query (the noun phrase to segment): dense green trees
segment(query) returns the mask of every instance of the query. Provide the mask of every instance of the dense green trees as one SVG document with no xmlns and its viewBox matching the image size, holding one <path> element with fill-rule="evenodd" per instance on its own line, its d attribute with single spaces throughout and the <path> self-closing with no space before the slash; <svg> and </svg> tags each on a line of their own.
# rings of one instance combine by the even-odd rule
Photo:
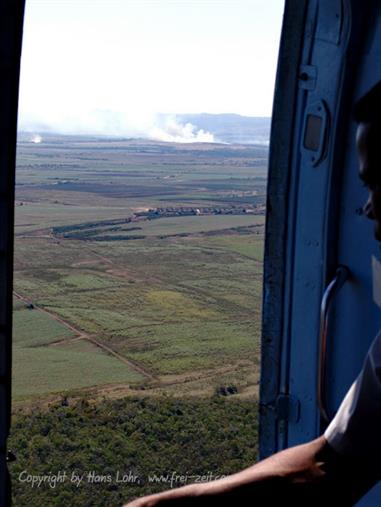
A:
<svg viewBox="0 0 381 507">
<path fill-rule="evenodd" d="M 9 465 L 12 477 L 14 506 L 40 505 L 47 506 L 118 506 L 124 501 L 140 495 L 200 480 L 207 480 L 236 471 L 255 462 L 257 451 L 257 406 L 253 402 L 215 396 L 210 399 L 175 399 L 166 397 L 134 398 L 102 402 L 97 405 L 89 404 L 85 399 L 65 407 L 60 404 L 52 406 L 46 411 L 36 411 L 26 414 L 18 413 L 13 418 L 12 431 L 9 446 L 17 456 L 17 461 Z"/>
</svg>

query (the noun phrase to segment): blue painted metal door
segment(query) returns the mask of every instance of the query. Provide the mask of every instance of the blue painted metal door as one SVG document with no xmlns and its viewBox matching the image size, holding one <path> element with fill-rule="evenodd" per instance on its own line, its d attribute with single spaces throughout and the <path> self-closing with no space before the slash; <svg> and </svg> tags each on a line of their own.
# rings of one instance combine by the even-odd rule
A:
<svg viewBox="0 0 381 507">
<path fill-rule="evenodd" d="M 369 345 L 381 325 L 381 248 L 373 238 L 372 224 L 360 213 L 367 194 L 358 180 L 355 141 L 356 126 L 350 115 L 356 100 L 381 78 L 381 6 L 380 2 L 352 0 L 289 0 L 286 4 L 273 115 L 268 191 L 267 229 L 265 253 L 264 303 L 262 353 L 260 449 L 262 458 L 283 448 L 310 440 L 321 434 L 326 424 L 319 408 L 319 377 L 323 404 L 329 418 L 333 416 L 344 394 L 358 373 Z M 326 354 L 321 361 L 320 322 L 320 306 L 326 289 L 341 264 L 348 267 L 350 276 L 334 297 L 328 321 Z M 376 487 L 360 504 L 368 507 L 381 505 L 381 487 Z"/>
</svg>

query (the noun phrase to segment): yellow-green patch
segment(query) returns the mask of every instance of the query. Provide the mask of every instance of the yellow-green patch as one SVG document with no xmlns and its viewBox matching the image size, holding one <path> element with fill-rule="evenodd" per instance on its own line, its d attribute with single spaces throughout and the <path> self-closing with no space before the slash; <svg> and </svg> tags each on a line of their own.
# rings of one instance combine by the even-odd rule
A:
<svg viewBox="0 0 381 507">
<path fill-rule="evenodd" d="M 161 290 L 152 290 L 147 293 L 146 297 L 149 304 L 155 307 L 162 312 L 162 318 L 171 317 L 175 319 L 201 319 L 216 318 L 220 317 L 219 313 L 212 309 L 196 303 L 195 300 L 177 291 Z"/>
</svg>

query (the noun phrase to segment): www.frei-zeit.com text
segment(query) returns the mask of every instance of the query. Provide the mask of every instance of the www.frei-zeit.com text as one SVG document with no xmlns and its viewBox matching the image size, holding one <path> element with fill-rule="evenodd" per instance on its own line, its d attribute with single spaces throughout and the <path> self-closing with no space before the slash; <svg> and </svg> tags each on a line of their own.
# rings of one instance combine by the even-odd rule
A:
<svg viewBox="0 0 381 507">
<path fill-rule="evenodd" d="M 190 483 L 195 483 L 208 482 L 223 478 L 226 476 L 215 474 L 209 472 L 205 474 L 182 474 L 175 472 L 162 475 L 153 473 L 144 478 L 131 471 L 124 472 L 116 471 L 115 475 L 109 474 L 105 475 L 92 471 L 87 471 L 83 473 L 62 471 L 56 473 L 40 474 L 33 474 L 24 469 L 18 476 L 18 482 L 28 485 L 33 488 L 37 488 L 46 487 L 55 488 L 60 485 L 69 482 L 77 487 L 86 483 L 91 484 L 132 484 L 139 485 L 144 483 L 159 484 L 164 484 L 170 488 L 176 487 Z"/>
</svg>

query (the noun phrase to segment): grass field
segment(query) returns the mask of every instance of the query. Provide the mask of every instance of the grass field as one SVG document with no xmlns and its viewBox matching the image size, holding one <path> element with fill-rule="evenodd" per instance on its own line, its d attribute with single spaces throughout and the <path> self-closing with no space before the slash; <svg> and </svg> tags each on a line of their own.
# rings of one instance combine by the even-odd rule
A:
<svg viewBox="0 0 381 507">
<path fill-rule="evenodd" d="M 30 309 L 26 309 L 25 303 L 20 303 L 24 306 L 14 311 L 13 343 L 19 347 L 34 347 L 48 344 L 61 339 L 73 337 L 74 333 L 68 328 L 61 324 L 45 313 Z"/>
<path fill-rule="evenodd" d="M 22 139 L 19 145 L 16 197 L 15 291 L 26 300 L 15 304 L 14 398 L 43 397 L 60 392 L 92 388 L 112 395 L 112 385 L 118 393 L 123 384 L 126 389 L 156 393 L 213 393 L 219 381 L 237 383 L 240 396 L 252 394 L 258 380 L 264 215 L 211 215 L 171 217 L 107 226 L 103 222 L 127 218 L 137 211 L 166 206 L 264 206 L 267 150 L 250 146 L 200 145 L 190 146 L 134 141 L 92 139 L 51 136 L 37 146 Z M 52 233 L 53 229 L 62 226 L 74 231 L 90 231 L 85 241 Z M 28 301 L 37 307 L 33 310 L 25 309 Z M 131 235 L 138 238 L 123 241 Z"/>
<path fill-rule="evenodd" d="M 200 234 L 217 233 L 221 231 L 225 232 L 230 230 L 235 231 L 249 228 L 253 229 L 264 225 L 264 216 L 260 215 L 202 215 L 198 216 L 186 216 L 168 217 L 131 223 L 105 226 L 103 222 L 89 222 L 88 224 L 69 226 L 58 228 L 54 228 L 54 232 L 58 238 L 73 239 L 79 239 L 89 241 L 137 240 L 138 239 L 157 237 L 161 239 L 166 237 L 183 236 L 183 237 L 195 234 Z"/>
<path fill-rule="evenodd" d="M 15 401 L 29 399 L 34 396 L 55 393 L 62 393 L 87 387 L 112 383 L 137 383 L 143 379 L 142 375 L 126 367 L 126 365 L 107 355 L 102 352 L 98 351 L 96 347 L 81 350 L 81 347 L 70 346 L 54 347 L 43 347 L 23 348 L 14 346 L 14 357 L 13 396 Z"/>
<path fill-rule="evenodd" d="M 32 396 L 61 392 L 110 383 L 136 383 L 145 380 L 143 376 L 115 358 L 106 354 L 102 349 L 83 339 L 79 341 L 75 340 L 76 335 L 74 331 L 58 321 L 52 316 L 38 308 L 28 309 L 25 302 L 19 300 L 15 300 L 13 335 L 13 397 L 15 401 L 30 399 Z"/>
<path fill-rule="evenodd" d="M 75 326 L 80 330 L 95 336 L 103 342 L 157 374 L 183 373 L 190 370 L 218 367 L 243 357 L 256 357 L 258 353 L 261 287 L 261 264 L 256 258 L 258 239 L 253 236 L 237 235 L 229 237 L 229 241 L 218 241 L 219 237 L 188 238 L 149 243 L 136 242 L 132 247 L 121 242 L 92 247 L 93 257 L 86 255 L 82 262 L 77 257 L 72 264 L 45 270 L 41 262 L 46 241 L 27 242 L 35 253 L 36 265 L 34 269 L 16 272 L 15 289 Z M 64 245 L 56 245 L 55 250 L 65 257 L 66 249 Z M 25 244 L 24 240 L 20 240 L 19 254 Z M 71 258 L 71 247 L 66 258 Z M 243 236 L 245 244 L 240 244 Z"/>
</svg>

